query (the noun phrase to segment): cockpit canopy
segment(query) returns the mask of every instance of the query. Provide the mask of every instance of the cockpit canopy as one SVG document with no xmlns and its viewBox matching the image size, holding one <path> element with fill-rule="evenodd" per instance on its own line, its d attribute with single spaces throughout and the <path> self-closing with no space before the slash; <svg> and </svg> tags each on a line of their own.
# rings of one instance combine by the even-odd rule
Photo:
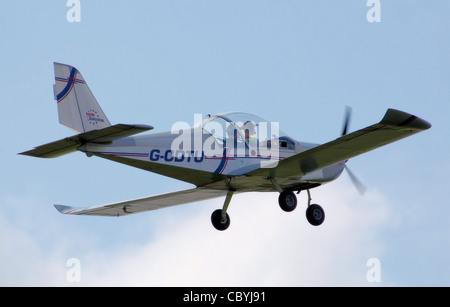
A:
<svg viewBox="0 0 450 307">
<path fill-rule="evenodd" d="M 241 112 L 230 112 L 214 115 L 208 115 L 201 124 L 202 129 L 206 131 L 216 139 L 219 144 L 224 144 L 233 140 L 238 144 L 244 144 L 248 147 L 253 146 L 265 146 L 269 147 L 277 145 L 282 149 L 295 149 L 296 141 L 288 136 L 283 131 L 279 129 L 279 124 L 276 122 L 270 122 L 260 117 L 253 114 Z"/>
</svg>

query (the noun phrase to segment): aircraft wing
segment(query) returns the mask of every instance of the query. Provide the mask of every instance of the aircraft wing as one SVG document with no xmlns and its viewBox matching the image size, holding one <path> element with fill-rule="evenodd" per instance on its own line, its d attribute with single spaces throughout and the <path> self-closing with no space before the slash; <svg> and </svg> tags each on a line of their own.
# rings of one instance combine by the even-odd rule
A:
<svg viewBox="0 0 450 307">
<path fill-rule="evenodd" d="M 413 115 L 400 111 L 392 109 L 388 109 L 382 120 L 378 123 L 346 135 L 335 140 L 318 146 L 295 155 L 278 162 L 273 168 L 261 168 L 247 173 L 246 176 L 265 176 L 273 178 L 277 177 L 282 178 L 299 177 L 334 164 L 341 162 L 361 154 L 430 128 L 431 124 L 424 120 Z"/>
<path fill-rule="evenodd" d="M 196 188 L 192 189 L 186 190 L 171 193 L 158 195 L 139 199 L 131 200 L 115 203 L 105 205 L 82 208 L 72 207 L 60 205 L 55 205 L 56 209 L 63 214 L 80 215 L 109 216 L 121 216 L 152 210 L 198 201 L 224 196 L 227 194 L 227 190 L 216 190 L 201 188 Z"/>
</svg>

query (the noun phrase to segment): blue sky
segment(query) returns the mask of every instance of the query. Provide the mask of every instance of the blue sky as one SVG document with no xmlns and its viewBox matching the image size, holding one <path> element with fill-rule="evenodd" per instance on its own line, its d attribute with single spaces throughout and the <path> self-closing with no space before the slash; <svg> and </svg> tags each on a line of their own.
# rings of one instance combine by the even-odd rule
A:
<svg viewBox="0 0 450 307">
<path fill-rule="evenodd" d="M 450 284 L 448 261 L 450 228 L 446 221 L 450 212 L 445 192 L 450 185 L 449 129 L 447 124 L 450 114 L 449 1 L 381 1 L 381 23 L 368 23 L 366 1 L 266 1 L 262 0 L 228 1 L 81 1 L 81 23 L 68 23 L 66 0 L 49 2 L 15 1 L 2 4 L 0 27 L 2 31 L 0 99 L 3 108 L 0 117 L 3 133 L 0 209 L 0 285 L 81 285 L 284 286 L 317 285 L 446 286 Z M 77 206 L 101 204 L 188 188 L 188 184 L 78 153 L 47 160 L 18 156 L 18 152 L 71 135 L 72 131 L 58 124 L 56 103 L 53 99 L 53 62 L 67 63 L 78 68 L 112 123 L 147 124 L 154 126 L 154 132 L 168 131 L 177 120 L 193 123 L 193 115 L 234 111 L 250 112 L 272 121 L 278 121 L 282 130 L 301 141 L 323 143 L 339 137 L 346 105 L 353 107 L 351 131 L 379 122 L 387 108 L 396 108 L 419 116 L 434 124 L 430 130 L 352 159 L 348 164 L 369 189 L 362 198 L 355 190 L 346 174 L 333 183 L 312 191 L 313 200 L 326 209 L 327 219 L 320 228 L 311 227 L 305 219 L 306 197 L 300 193 L 298 210 L 288 215 L 278 208 L 276 193 L 251 194 L 235 196 L 230 206 L 231 226 L 225 233 L 215 231 L 210 224 L 210 213 L 223 205 L 221 199 L 120 218 L 62 216 L 53 207 L 54 203 Z M 379 258 L 381 266 L 381 283 L 368 283 L 366 276 L 369 258 Z M 69 283 L 66 278 L 69 258 L 78 258 L 81 264 L 81 283 Z"/>
</svg>

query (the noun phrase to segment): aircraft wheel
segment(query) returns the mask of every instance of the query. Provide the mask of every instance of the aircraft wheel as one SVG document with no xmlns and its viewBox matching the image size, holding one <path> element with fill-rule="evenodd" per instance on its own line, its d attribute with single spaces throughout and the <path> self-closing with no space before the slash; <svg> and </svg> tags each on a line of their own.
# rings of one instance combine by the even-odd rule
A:
<svg viewBox="0 0 450 307">
<path fill-rule="evenodd" d="M 222 210 L 220 209 L 218 209 L 214 211 L 211 216 L 211 221 L 213 225 L 217 230 L 222 231 L 226 230 L 229 227 L 230 223 L 230 218 L 227 212 L 226 215 L 226 221 L 222 221 Z"/>
<path fill-rule="evenodd" d="M 291 191 L 286 190 L 286 191 L 281 192 L 278 199 L 281 209 L 286 212 L 290 212 L 294 210 L 296 208 L 297 204 L 297 198 L 293 192 Z"/>
<path fill-rule="evenodd" d="M 322 224 L 325 218 L 325 213 L 322 207 L 316 204 L 311 204 L 313 205 L 308 206 L 306 212 L 306 216 L 309 223 L 314 226 L 318 226 Z"/>
</svg>

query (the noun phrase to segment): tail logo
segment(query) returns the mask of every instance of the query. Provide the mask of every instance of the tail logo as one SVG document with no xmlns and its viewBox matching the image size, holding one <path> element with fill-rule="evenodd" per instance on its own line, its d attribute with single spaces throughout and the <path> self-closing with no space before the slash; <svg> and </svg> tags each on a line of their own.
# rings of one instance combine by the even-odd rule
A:
<svg viewBox="0 0 450 307">
<path fill-rule="evenodd" d="M 98 123 L 102 123 L 104 122 L 104 118 L 103 120 L 94 109 L 91 109 L 85 113 L 87 121 L 92 125 L 98 125 Z"/>
<path fill-rule="evenodd" d="M 56 96 L 57 102 L 59 103 L 67 97 L 72 90 L 74 86 L 75 83 L 85 84 L 85 81 L 81 79 L 77 79 L 75 75 L 79 72 L 74 68 L 72 67 L 70 74 L 68 78 L 56 77 L 55 76 L 55 81 L 66 83 L 66 85 L 62 91 Z"/>
</svg>

